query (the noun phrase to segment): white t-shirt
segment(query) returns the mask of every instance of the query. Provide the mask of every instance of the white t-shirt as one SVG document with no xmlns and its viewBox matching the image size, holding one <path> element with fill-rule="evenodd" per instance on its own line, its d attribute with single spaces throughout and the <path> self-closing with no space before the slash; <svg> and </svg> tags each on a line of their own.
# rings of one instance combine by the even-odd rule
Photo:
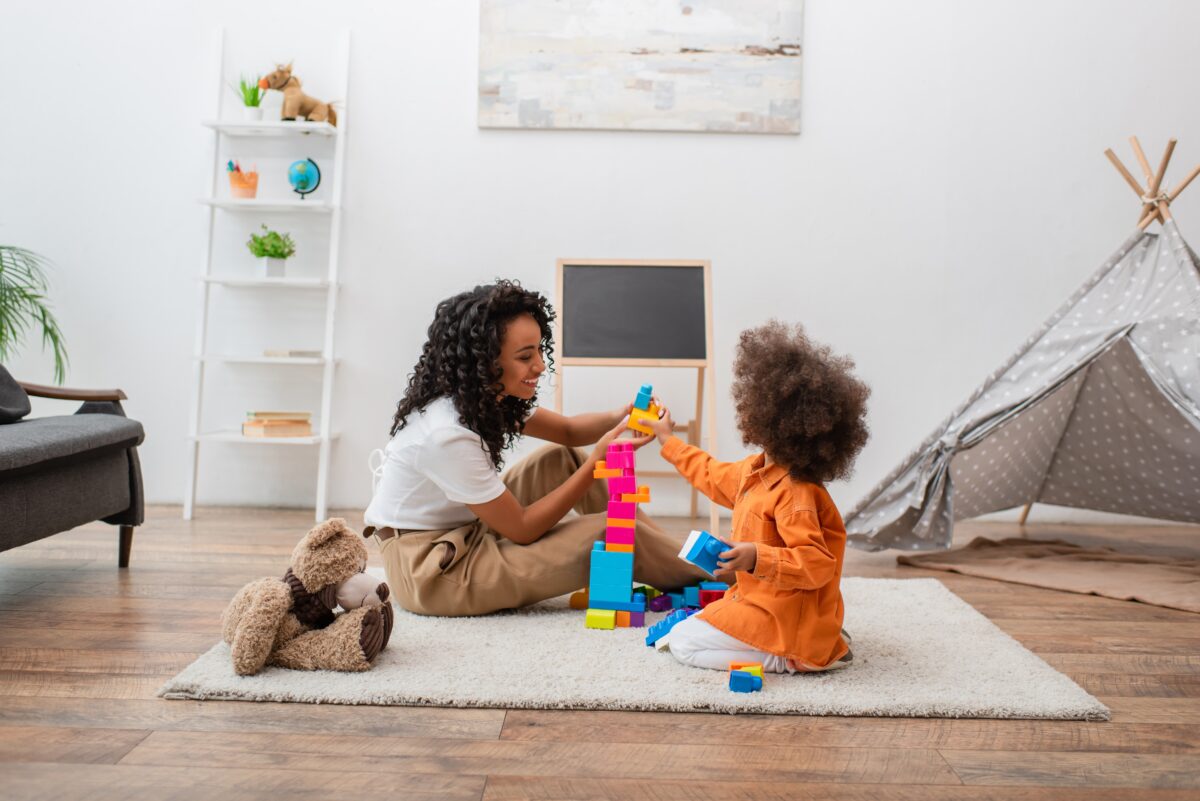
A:
<svg viewBox="0 0 1200 801">
<path fill-rule="evenodd" d="M 385 448 L 381 477 L 364 516 L 366 525 L 404 529 L 437 530 L 457 527 L 476 519 L 465 504 L 481 504 L 497 499 L 506 489 L 483 444 L 480 436 L 461 424 L 451 398 L 444 397 L 431 402 L 424 410 L 411 413 L 406 426 L 396 433 Z"/>
</svg>

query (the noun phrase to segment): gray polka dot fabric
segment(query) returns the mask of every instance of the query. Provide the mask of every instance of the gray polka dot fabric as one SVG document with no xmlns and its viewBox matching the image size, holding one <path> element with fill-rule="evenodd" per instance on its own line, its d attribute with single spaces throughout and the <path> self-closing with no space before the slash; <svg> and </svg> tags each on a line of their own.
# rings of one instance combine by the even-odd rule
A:
<svg viewBox="0 0 1200 801">
<path fill-rule="evenodd" d="M 1035 333 L 915 450 L 845 516 L 849 543 L 863 549 L 931 550 L 949 548 L 955 521 L 1035 502 L 1189 522 L 1200 522 L 1200 264 L 1171 220 L 1158 235 L 1138 231 Z"/>
</svg>

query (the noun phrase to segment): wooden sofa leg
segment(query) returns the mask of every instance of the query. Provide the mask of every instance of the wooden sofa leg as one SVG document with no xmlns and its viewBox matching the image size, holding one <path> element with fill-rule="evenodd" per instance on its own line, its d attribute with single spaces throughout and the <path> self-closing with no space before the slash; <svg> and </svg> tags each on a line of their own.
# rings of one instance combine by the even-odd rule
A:
<svg viewBox="0 0 1200 801">
<path fill-rule="evenodd" d="M 128 567 L 134 530 L 133 526 L 123 525 L 119 527 L 119 567 L 124 568 Z"/>
</svg>

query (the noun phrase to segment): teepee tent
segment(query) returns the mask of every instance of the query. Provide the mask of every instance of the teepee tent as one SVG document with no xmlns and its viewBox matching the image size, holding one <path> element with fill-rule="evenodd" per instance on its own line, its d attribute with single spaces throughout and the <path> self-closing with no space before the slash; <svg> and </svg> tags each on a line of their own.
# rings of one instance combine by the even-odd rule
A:
<svg viewBox="0 0 1200 801">
<path fill-rule="evenodd" d="M 1136 232 L 1030 338 L 890 474 L 845 516 L 849 543 L 864 549 L 930 550 L 950 548 L 954 521 L 1025 505 L 1022 522 L 1034 502 L 1188 522 L 1200 522 L 1200 260 L 1182 238 L 1168 206 L 1200 172 L 1198 166 L 1170 193 L 1159 191 L 1176 140 L 1170 142 L 1157 171 L 1153 174 L 1135 137 L 1131 140 L 1146 180 L 1145 190 L 1110 150 L 1106 154 L 1143 201 Z M 1145 230 L 1155 219 L 1162 223 L 1158 234 Z"/>
</svg>

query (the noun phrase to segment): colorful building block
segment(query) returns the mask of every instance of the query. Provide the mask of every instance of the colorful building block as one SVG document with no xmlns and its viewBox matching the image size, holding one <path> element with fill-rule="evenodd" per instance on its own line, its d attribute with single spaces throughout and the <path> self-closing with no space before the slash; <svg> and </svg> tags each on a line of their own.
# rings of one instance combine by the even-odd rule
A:
<svg viewBox="0 0 1200 801">
<path fill-rule="evenodd" d="M 611 609 L 616 611 L 645 612 L 645 606 L 644 602 L 634 599 L 625 601 L 608 599 L 592 598 L 589 603 L 589 608 L 598 609 Z"/>
<path fill-rule="evenodd" d="M 616 612 L 612 610 L 606 610 L 591 608 L 586 611 L 585 624 L 586 628 L 609 629 L 615 628 Z"/>
<path fill-rule="evenodd" d="M 606 528 L 605 539 L 606 545 L 617 544 L 624 544 L 632 546 L 635 542 L 635 528 L 622 527 L 616 526 L 609 526 Z"/>
<path fill-rule="evenodd" d="M 651 402 L 647 410 L 635 408 L 631 411 L 629 421 L 627 425 L 628 428 L 645 434 L 653 434 L 653 430 L 646 425 L 644 421 L 657 421 L 659 417 L 659 407 Z"/>
<path fill-rule="evenodd" d="M 648 410 L 652 404 L 653 390 L 651 384 L 642 384 L 635 398 L 634 407 L 641 410 Z"/>
<path fill-rule="evenodd" d="M 619 610 L 615 612 L 615 625 L 619 628 L 623 628 L 630 627 L 630 612 Z"/>
<path fill-rule="evenodd" d="M 706 581 L 700 582 L 699 586 L 702 591 L 707 590 L 713 590 L 723 592 L 727 589 L 729 585 L 723 582 L 717 581 Z"/>
<path fill-rule="evenodd" d="M 623 492 L 621 498 L 622 502 L 645 503 L 650 503 L 650 492 L 649 487 L 644 485 L 636 487 L 636 491 Z M 610 479 L 610 491 L 612 491 L 612 483 Z M 634 479 L 629 480 L 634 481 Z"/>
<path fill-rule="evenodd" d="M 616 527 L 620 527 L 632 529 L 636 526 L 636 518 L 606 518 L 606 524 L 609 528 Z"/>
<path fill-rule="evenodd" d="M 700 603 L 699 590 L 698 586 L 691 586 L 683 588 L 684 605 L 687 606 L 700 608 Z"/>
<path fill-rule="evenodd" d="M 634 592 L 641 592 L 645 594 L 648 600 L 659 596 L 663 594 L 661 591 L 653 587 L 646 585 L 640 585 L 634 588 Z"/>
<path fill-rule="evenodd" d="M 569 602 L 570 608 L 575 609 L 583 610 L 588 608 L 588 594 L 586 590 L 581 590 L 572 594 Z"/>
<path fill-rule="evenodd" d="M 718 554 L 730 549 L 728 544 L 712 536 L 706 531 L 697 531 L 693 530 L 690 534 L 683 547 L 678 554 L 680 558 L 697 565 L 711 574 L 717 570 Z"/>
<path fill-rule="evenodd" d="M 607 507 L 607 517 L 610 519 L 627 519 L 632 520 L 636 518 L 636 503 L 630 502 L 623 502 L 618 495 L 615 500 L 610 500 Z"/>
<path fill-rule="evenodd" d="M 648 611 L 661 612 L 673 609 L 672 600 L 669 596 L 664 594 L 650 599 L 647 603 L 647 607 Z"/>
<path fill-rule="evenodd" d="M 622 502 L 636 502 L 639 500 L 631 496 L 636 496 L 639 490 L 636 477 L 631 475 L 627 476 L 623 476 L 613 477 L 608 479 L 608 488 L 610 493 L 614 495 L 621 495 Z M 644 503 L 649 501 L 648 494 Z"/>
<path fill-rule="evenodd" d="M 609 468 L 604 460 L 597 462 L 593 472 L 594 479 L 610 479 L 622 476 L 624 472 L 621 468 Z"/>
<path fill-rule="evenodd" d="M 685 605 L 683 593 L 668 593 L 671 603 L 673 609 L 682 609 Z"/>
<path fill-rule="evenodd" d="M 729 687 L 730 691 L 746 693 L 761 691 L 763 684 L 763 678 L 745 671 L 735 670 L 730 672 Z"/>
<path fill-rule="evenodd" d="M 634 544 L 618 543 L 610 543 L 606 543 L 606 550 L 611 552 L 634 553 Z"/>
<path fill-rule="evenodd" d="M 630 627 L 641 628 L 645 627 L 645 613 L 634 611 L 629 613 L 630 617 Z"/>
<path fill-rule="evenodd" d="M 699 605 L 702 609 L 713 602 L 721 599 L 724 595 L 723 591 L 708 590 L 700 589 L 699 592 Z"/>
<path fill-rule="evenodd" d="M 630 443 L 614 443 L 609 446 L 606 456 L 605 464 L 609 469 L 635 470 L 635 452 L 633 451 Z"/>
<path fill-rule="evenodd" d="M 763 677 L 763 667 L 761 663 L 755 662 L 745 662 L 735 661 L 729 663 L 729 670 L 733 671 L 738 670 L 748 672 L 761 678 Z"/>
<path fill-rule="evenodd" d="M 681 610 L 677 610 L 668 615 L 658 622 L 649 627 L 645 641 L 647 646 L 652 646 L 672 629 L 677 624 L 683 620 L 687 619 L 692 613 L 691 611 Z"/>
</svg>

